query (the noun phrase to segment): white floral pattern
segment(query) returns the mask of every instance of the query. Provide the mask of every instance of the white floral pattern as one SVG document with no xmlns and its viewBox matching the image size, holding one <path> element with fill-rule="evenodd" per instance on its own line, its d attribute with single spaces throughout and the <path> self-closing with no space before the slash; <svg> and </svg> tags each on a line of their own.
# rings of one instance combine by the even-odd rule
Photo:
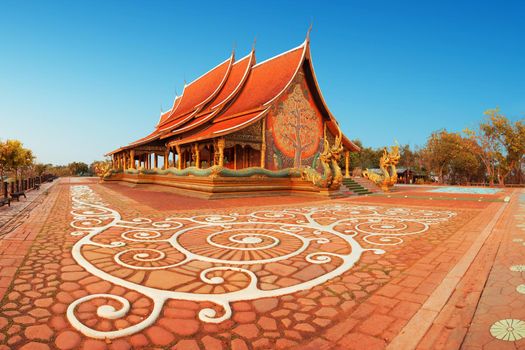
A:
<svg viewBox="0 0 525 350">
<path fill-rule="evenodd" d="M 515 319 L 504 319 L 496 322 L 491 326 L 490 331 L 491 335 L 499 340 L 510 341 L 515 341 L 521 339 L 525 337 L 525 322 L 521 320 Z"/>
</svg>

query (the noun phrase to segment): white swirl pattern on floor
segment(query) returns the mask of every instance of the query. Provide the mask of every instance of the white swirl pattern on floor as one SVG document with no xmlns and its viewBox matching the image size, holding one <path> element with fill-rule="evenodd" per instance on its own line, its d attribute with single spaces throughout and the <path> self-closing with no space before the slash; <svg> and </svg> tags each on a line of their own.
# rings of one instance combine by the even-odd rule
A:
<svg viewBox="0 0 525 350">
<path fill-rule="evenodd" d="M 68 306 L 67 317 L 73 326 L 87 336 L 95 338 L 115 338 L 133 334 L 153 324 L 158 317 L 166 300 L 174 299 L 214 303 L 222 309 L 219 313 L 213 308 L 203 308 L 197 315 L 202 322 L 220 323 L 232 316 L 231 302 L 285 295 L 317 286 L 349 270 L 367 250 L 382 255 L 383 249 L 362 247 L 355 238 L 359 235 L 368 244 L 378 247 L 401 244 L 404 236 L 424 233 L 431 225 L 449 220 L 457 214 L 450 211 L 436 211 L 343 204 L 304 207 L 278 210 L 259 210 L 246 214 L 235 213 L 172 217 L 156 222 L 146 218 L 137 218 L 130 221 L 122 220 L 120 213 L 110 208 L 87 186 L 71 186 L 73 235 L 81 237 L 72 248 L 73 258 L 90 273 L 102 279 L 145 295 L 153 301 L 153 310 L 145 320 L 126 328 L 110 331 L 101 331 L 86 326 L 75 316 L 75 308 L 82 303 L 96 298 L 113 299 L 122 305 L 117 311 L 112 305 L 100 305 L 97 310 L 98 318 L 117 319 L 127 314 L 131 307 L 130 302 L 121 296 L 109 294 L 92 294 L 76 300 Z M 207 287 L 206 292 L 183 291 L 179 288 L 162 289 L 130 281 L 103 270 L 85 256 L 84 249 L 99 249 L 112 252 L 112 259 L 123 269 L 146 271 L 170 270 L 175 271 L 196 262 L 203 267 L 196 275 L 199 284 Z M 299 260 L 304 264 L 334 266 L 314 278 L 278 288 L 265 289 L 261 287 L 256 267 L 278 262 L 290 264 Z M 109 236 L 118 238 L 104 241 L 99 239 L 105 232 L 117 230 L 118 235 Z M 149 244 L 169 246 L 169 249 L 150 248 Z M 218 288 L 229 282 L 230 288 Z"/>
</svg>

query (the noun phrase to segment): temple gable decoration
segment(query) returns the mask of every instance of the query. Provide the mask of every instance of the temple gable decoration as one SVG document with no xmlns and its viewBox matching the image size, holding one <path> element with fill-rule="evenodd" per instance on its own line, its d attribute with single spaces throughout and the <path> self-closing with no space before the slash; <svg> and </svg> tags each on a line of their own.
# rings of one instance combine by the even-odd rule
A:
<svg viewBox="0 0 525 350">
<path fill-rule="evenodd" d="M 296 83 L 290 88 L 291 92 L 286 99 L 278 104 L 276 115 L 269 114 L 268 120 L 271 125 L 273 139 L 277 148 L 285 155 L 293 159 L 293 163 L 292 167 L 300 169 L 303 165 L 302 161 L 312 156 L 318 150 L 323 128 L 322 118 L 314 109 L 308 99 L 308 91 L 304 91 L 300 84 Z"/>
</svg>

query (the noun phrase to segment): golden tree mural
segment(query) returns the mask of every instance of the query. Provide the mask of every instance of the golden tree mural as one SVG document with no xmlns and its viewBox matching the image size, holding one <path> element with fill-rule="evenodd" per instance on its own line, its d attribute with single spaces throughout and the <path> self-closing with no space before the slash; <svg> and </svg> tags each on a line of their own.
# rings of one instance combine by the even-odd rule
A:
<svg viewBox="0 0 525 350">
<path fill-rule="evenodd" d="M 322 130 L 320 117 L 313 108 L 303 92 L 300 84 L 296 84 L 292 91 L 280 106 L 274 122 L 273 129 L 275 140 L 283 153 L 294 159 L 293 167 L 297 168 L 301 168 L 301 160 L 310 156 L 317 150 Z"/>
</svg>

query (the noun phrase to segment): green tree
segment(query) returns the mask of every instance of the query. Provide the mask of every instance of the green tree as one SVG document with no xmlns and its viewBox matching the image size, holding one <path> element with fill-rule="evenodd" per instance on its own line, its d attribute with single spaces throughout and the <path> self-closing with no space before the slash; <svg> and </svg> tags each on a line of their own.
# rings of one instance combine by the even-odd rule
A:
<svg viewBox="0 0 525 350">
<path fill-rule="evenodd" d="M 477 142 L 479 147 L 476 152 L 477 156 L 481 159 L 485 167 L 490 184 L 493 185 L 497 177 L 499 185 L 504 185 L 506 179 L 509 175 L 513 175 L 514 181 L 518 183 L 522 181 L 522 167 L 524 162 L 525 146 L 525 125 L 522 119 L 512 123 L 497 109 L 490 109 L 484 112 L 485 120 L 480 123 L 477 130 L 464 130 L 469 138 Z"/>
<path fill-rule="evenodd" d="M 38 163 L 33 166 L 34 171 L 39 178 L 39 183 L 42 183 L 42 176 L 50 166 L 50 164 L 49 164 Z"/>
<path fill-rule="evenodd" d="M 460 183 L 471 182 L 479 172 L 480 163 L 474 151 L 477 145 L 473 140 L 463 136 L 459 133 L 451 132 L 444 130 L 440 130 L 431 134 L 424 148 L 419 151 L 419 156 L 426 169 L 431 171 L 437 175 L 440 183 L 448 182 L 451 183 Z"/>
<path fill-rule="evenodd" d="M 1 159 L 3 172 L 10 172 L 13 174 L 18 187 L 18 180 L 23 177 L 25 171 L 29 169 L 33 163 L 34 157 L 31 150 L 24 148 L 22 143 L 18 140 L 8 140 L 2 144 L 2 154 Z"/>
<path fill-rule="evenodd" d="M 410 145 L 406 144 L 405 145 L 401 145 L 399 148 L 400 155 L 399 166 L 402 167 L 409 169 L 413 169 L 415 167 L 416 161 L 416 157 L 415 152 L 411 150 Z"/>
<path fill-rule="evenodd" d="M 89 170 L 89 168 L 87 164 L 82 162 L 72 162 L 67 166 L 70 171 L 71 175 L 80 176 L 88 174 Z"/>
</svg>

